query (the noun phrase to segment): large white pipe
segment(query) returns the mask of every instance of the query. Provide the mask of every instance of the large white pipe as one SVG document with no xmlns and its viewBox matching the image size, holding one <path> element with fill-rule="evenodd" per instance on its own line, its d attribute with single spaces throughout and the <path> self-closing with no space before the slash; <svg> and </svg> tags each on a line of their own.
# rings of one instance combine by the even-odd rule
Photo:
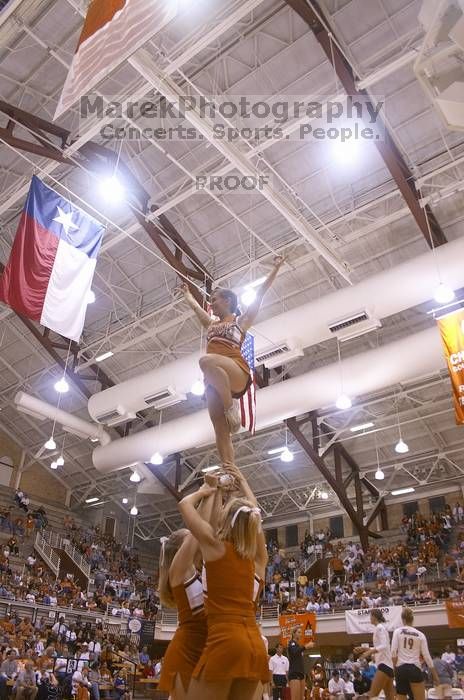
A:
<svg viewBox="0 0 464 700">
<path fill-rule="evenodd" d="M 48 419 L 56 422 L 62 426 L 65 431 L 83 438 L 90 439 L 99 440 L 101 445 L 108 445 L 111 441 L 110 435 L 105 431 L 101 425 L 91 423 L 39 399 L 24 392 L 20 391 L 14 396 L 14 403 L 18 411 L 25 413 L 41 420 Z"/>
<path fill-rule="evenodd" d="M 353 397 L 380 390 L 397 383 L 432 374 L 446 366 L 438 332 L 434 327 L 389 344 L 360 354 L 343 361 L 344 375 L 344 391 Z M 214 442 L 214 432 L 206 409 L 166 423 L 160 427 L 151 428 L 95 449 L 93 455 L 94 466 L 100 471 L 109 472 L 130 466 L 137 462 L 146 462 L 156 450 L 165 456 Z M 287 418 L 326 406 L 334 404 L 340 392 L 340 373 L 338 364 L 331 364 L 278 384 L 259 390 L 257 394 L 257 430 L 262 429 L 281 422 Z"/>
<path fill-rule="evenodd" d="M 353 286 L 338 290 L 321 298 L 256 324 L 252 331 L 255 336 L 255 351 L 260 353 L 286 340 L 293 339 L 299 347 L 306 348 L 333 337 L 328 324 L 364 309 L 374 317 L 380 319 L 426 302 L 432 298 L 434 289 L 438 285 L 437 266 L 445 283 L 454 289 L 464 286 L 464 266 L 462 262 L 464 254 L 464 237 L 435 249 L 435 256 L 429 251 L 415 258 L 365 279 Z M 179 395 L 188 393 L 194 381 L 200 377 L 198 362 L 200 351 L 130 379 L 92 396 L 88 405 L 89 414 L 95 419 L 114 410 L 122 414 L 133 414 L 147 407 L 145 397 L 169 386 Z"/>
</svg>

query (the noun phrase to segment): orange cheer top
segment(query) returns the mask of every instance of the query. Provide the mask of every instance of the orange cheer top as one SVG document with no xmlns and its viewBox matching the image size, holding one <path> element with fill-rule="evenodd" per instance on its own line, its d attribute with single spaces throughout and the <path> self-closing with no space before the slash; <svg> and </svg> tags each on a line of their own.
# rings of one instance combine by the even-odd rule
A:
<svg viewBox="0 0 464 700">
<path fill-rule="evenodd" d="M 193 673 L 193 677 L 211 681 L 242 679 L 267 682 L 269 678 L 268 659 L 265 647 L 255 617 L 255 600 L 257 584 L 255 578 L 254 561 L 240 557 L 231 543 L 225 541 L 225 555 L 218 560 L 205 562 L 208 592 L 206 602 L 208 633 L 207 642 L 200 659 Z"/>
<path fill-rule="evenodd" d="M 207 354 L 216 354 L 223 355 L 232 359 L 248 374 L 250 373 L 250 368 L 241 353 L 241 348 L 246 334 L 239 326 L 240 317 L 233 316 L 229 317 L 233 320 L 213 321 L 207 331 Z"/>
<path fill-rule="evenodd" d="M 193 671 L 201 655 L 207 640 L 207 628 L 201 579 L 197 573 L 183 584 L 173 587 L 172 592 L 178 611 L 178 627 L 167 649 L 162 666 L 159 689 L 170 693 L 174 691 L 177 673 L 179 675 L 185 690 L 187 691 Z"/>
</svg>

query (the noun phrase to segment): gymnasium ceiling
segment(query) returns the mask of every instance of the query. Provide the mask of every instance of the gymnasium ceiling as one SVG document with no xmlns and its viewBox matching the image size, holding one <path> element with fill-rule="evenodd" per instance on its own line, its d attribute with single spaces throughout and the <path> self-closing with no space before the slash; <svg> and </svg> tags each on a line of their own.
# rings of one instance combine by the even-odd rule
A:
<svg viewBox="0 0 464 700">
<path fill-rule="evenodd" d="M 179 280 L 125 206 L 101 205 L 87 172 L 15 150 L 0 142 L 0 262 L 7 260 L 30 177 L 35 172 L 59 190 L 61 186 L 98 209 L 104 206 L 109 223 L 94 282 L 96 302 L 89 307 L 81 348 L 83 362 L 111 349 L 115 355 L 100 365 L 116 383 L 194 351 L 200 347 L 200 332 L 189 311 L 175 291 Z M 240 290 L 247 281 L 266 275 L 275 253 L 285 254 L 287 262 L 263 305 L 262 320 L 320 297 L 348 284 L 260 194 L 210 196 L 198 193 L 177 198 L 191 183 L 189 172 L 219 170 L 225 161 L 215 145 L 202 140 L 164 142 L 124 140 L 120 155 L 219 284 Z M 309 27 L 286 2 L 267 0 L 254 3 L 229 0 L 183 0 L 178 18 L 144 47 L 163 70 L 181 56 L 171 77 L 182 90 L 197 88 L 207 95 L 306 95 L 327 99 L 343 92 L 332 68 Z M 380 157 L 368 143 L 348 162 L 340 162 L 326 142 L 288 140 L 265 145 L 253 161 L 263 169 L 272 168 L 278 189 L 318 231 L 337 257 L 351 266 L 353 282 L 426 252 L 429 247 Z M 371 478 L 377 467 L 376 448 L 386 479 L 381 488 L 411 486 L 440 490 L 439 486 L 464 482 L 464 437 L 454 420 L 446 372 L 407 384 L 391 386 L 379 395 L 357 397 L 352 409 L 341 413 L 333 407 L 322 407 L 319 416 Z M 0 99 L 51 122 L 82 25 L 85 3 L 80 0 L 9 0 L 14 12 L 0 14 Z M 387 126 L 415 178 L 424 177 L 435 215 L 449 242 L 462 235 L 463 208 L 464 144 L 461 133 L 447 130 L 415 78 L 411 62 L 369 87 L 372 95 L 385 96 Z M 320 5 L 344 53 L 360 79 L 419 47 L 423 33 L 417 19 L 421 3 L 415 0 L 324 0 Z M 236 438 L 237 461 L 249 477 L 266 513 L 278 520 L 337 509 L 337 500 L 306 455 L 287 436 L 296 458 L 286 465 L 266 451 L 286 442 L 283 426 L 253 436 Z M 2 306 L 0 341 L 0 427 L 28 450 L 28 462 L 51 434 L 52 425 L 18 413 L 11 404 L 18 388 L 56 404 L 55 382 L 62 374 L 47 353 L 14 314 Z M 72 505 L 78 509 L 89 494 L 118 505 L 123 495 L 134 494 L 129 470 L 103 476 L 92 467 L 92 443 L 67 435 L 64 444 L 65 465 L 56 474 L 72 491 Z M 381 329 L 342 345 L 345 357 L 434 324 L 423 306 L 384 319 Z M 138 532 L 143 538 L 157 537 L 176 523 L 174 500 L 166 496 L 138 496 Z M 156 94 L 141 74 L 126 62 L 98 87 L 105 94 Z M 283 368 L 293 376 L 337 359 L 337 342 L 332 340 L 305 350 L 305 357 Z M 194 450 L 186 454 L 182 480 L 191 479 L 190 470 L 217 462 L 213 450 Z M 88 419 L 85 398 L 74 387 L 62 398 L 61 407 Z M 163 422 L 203 406 L 202 400 L 189 395 L 187 401 L 163 412 Z M 398 420 L 411 451 L 401 459 L 393 449 L 398 437 Z M 76 110 L 69 110 L 57 122 L 76 135 L 78 126 Z M 236 22 L 205 44 L 204 38 L 235 12 Z M 351 433 L 348 427 L 370 420 L 376 425 L 361 435 Z M 84 131 L 79 135 L 118 150 L 120 146 Z M 174 464 L 172 459 L 163 468 L 173 481 Z M 317 497 L 324 488 L 330 493 L 327 502 Z M 434 176 L 436 170 L 456 161 L 455 165 Z M 153 413 L 144 420 L 157 422 L 159 414 Z M 60 446 L 64 434 L 55 433 Z M 48 469 L 44 453 L 39 458 Z M 283 379 L 274 373 L 271 382 Z"/>
</svg>

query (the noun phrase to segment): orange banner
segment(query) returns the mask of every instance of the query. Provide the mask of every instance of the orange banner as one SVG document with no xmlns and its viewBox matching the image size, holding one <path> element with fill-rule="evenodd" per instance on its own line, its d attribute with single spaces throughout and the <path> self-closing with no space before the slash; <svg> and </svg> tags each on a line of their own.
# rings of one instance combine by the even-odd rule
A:
<svg viewBox="0 0 464 700">
<path fill-rule="evenodd" d="M 452 313 L 448 314 L 437 321 L 440 331 L 449 373 L 452 384 L 455 414 L 457 424 L 464 424 L 464 309 L 460 309 Z"/>
<path fill-rule="evenodd" d="M 306 644 L 311 641 L 315 641 L 316 635 L 316 628 L 317 622 L 315 613 L 309 612 L 294 614 L 284 614 L 279 616 L 279 623 L 281 632 L 280 639 L 280 643 L 286 647 L 291 638 L 292 633 L 295 627 L 301 627 L 302 635 L 300 641 L 302 645 Z"/>
<path fill-rule="evenodd" d="M 448 626 L 451 628 L 464 628 L 464 603 L 461 601 L 457 601 L 447 600 L 446 605 L 448 620 Z"/>
</svg>

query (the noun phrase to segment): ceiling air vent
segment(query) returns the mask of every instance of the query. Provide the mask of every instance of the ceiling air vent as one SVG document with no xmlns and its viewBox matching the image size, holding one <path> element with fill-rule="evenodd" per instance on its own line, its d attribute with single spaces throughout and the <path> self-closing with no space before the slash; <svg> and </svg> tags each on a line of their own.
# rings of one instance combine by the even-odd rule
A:
<svg viewBox="0 0 464 700">
<path fill-rule="evenodd" d="M 117 408 L 106 412 L 99 415 L 95 416 L 95 420 L 105 425 L 111 426 L 126 422 L 135 418 L 135 413 L 129 413 L 121 409 Z"/>
<path fill-rule="evenodd" d="M 257 353 L 255 357 L 255 364 L 258 365 L 263 364 L 268 368 L 272 368 L 286 363 L 303 355 L 303 350 L 299 347 L 297 345 L 295 341 L 288 340 L 279 344 L 275 344 Z"/>
<path fill-rule="evenodd" d="M 360 336 L 378 328 L 382 326 L 378 319 L 372 317 L 366 310 L 362 310 L 328 324 L 328 327 L 331 333 L 339 337 L 340 340 L 348 340 Z"/>
<path fill-rule="evenodd" d="M 144 401 L 146 405 L 158 409 L 167 407 L 178 403 L 185 400 L 186 396 L 179 394 L 171 387 L 167 387 L 154 393 L 144 397 Z"/>
</svg>

